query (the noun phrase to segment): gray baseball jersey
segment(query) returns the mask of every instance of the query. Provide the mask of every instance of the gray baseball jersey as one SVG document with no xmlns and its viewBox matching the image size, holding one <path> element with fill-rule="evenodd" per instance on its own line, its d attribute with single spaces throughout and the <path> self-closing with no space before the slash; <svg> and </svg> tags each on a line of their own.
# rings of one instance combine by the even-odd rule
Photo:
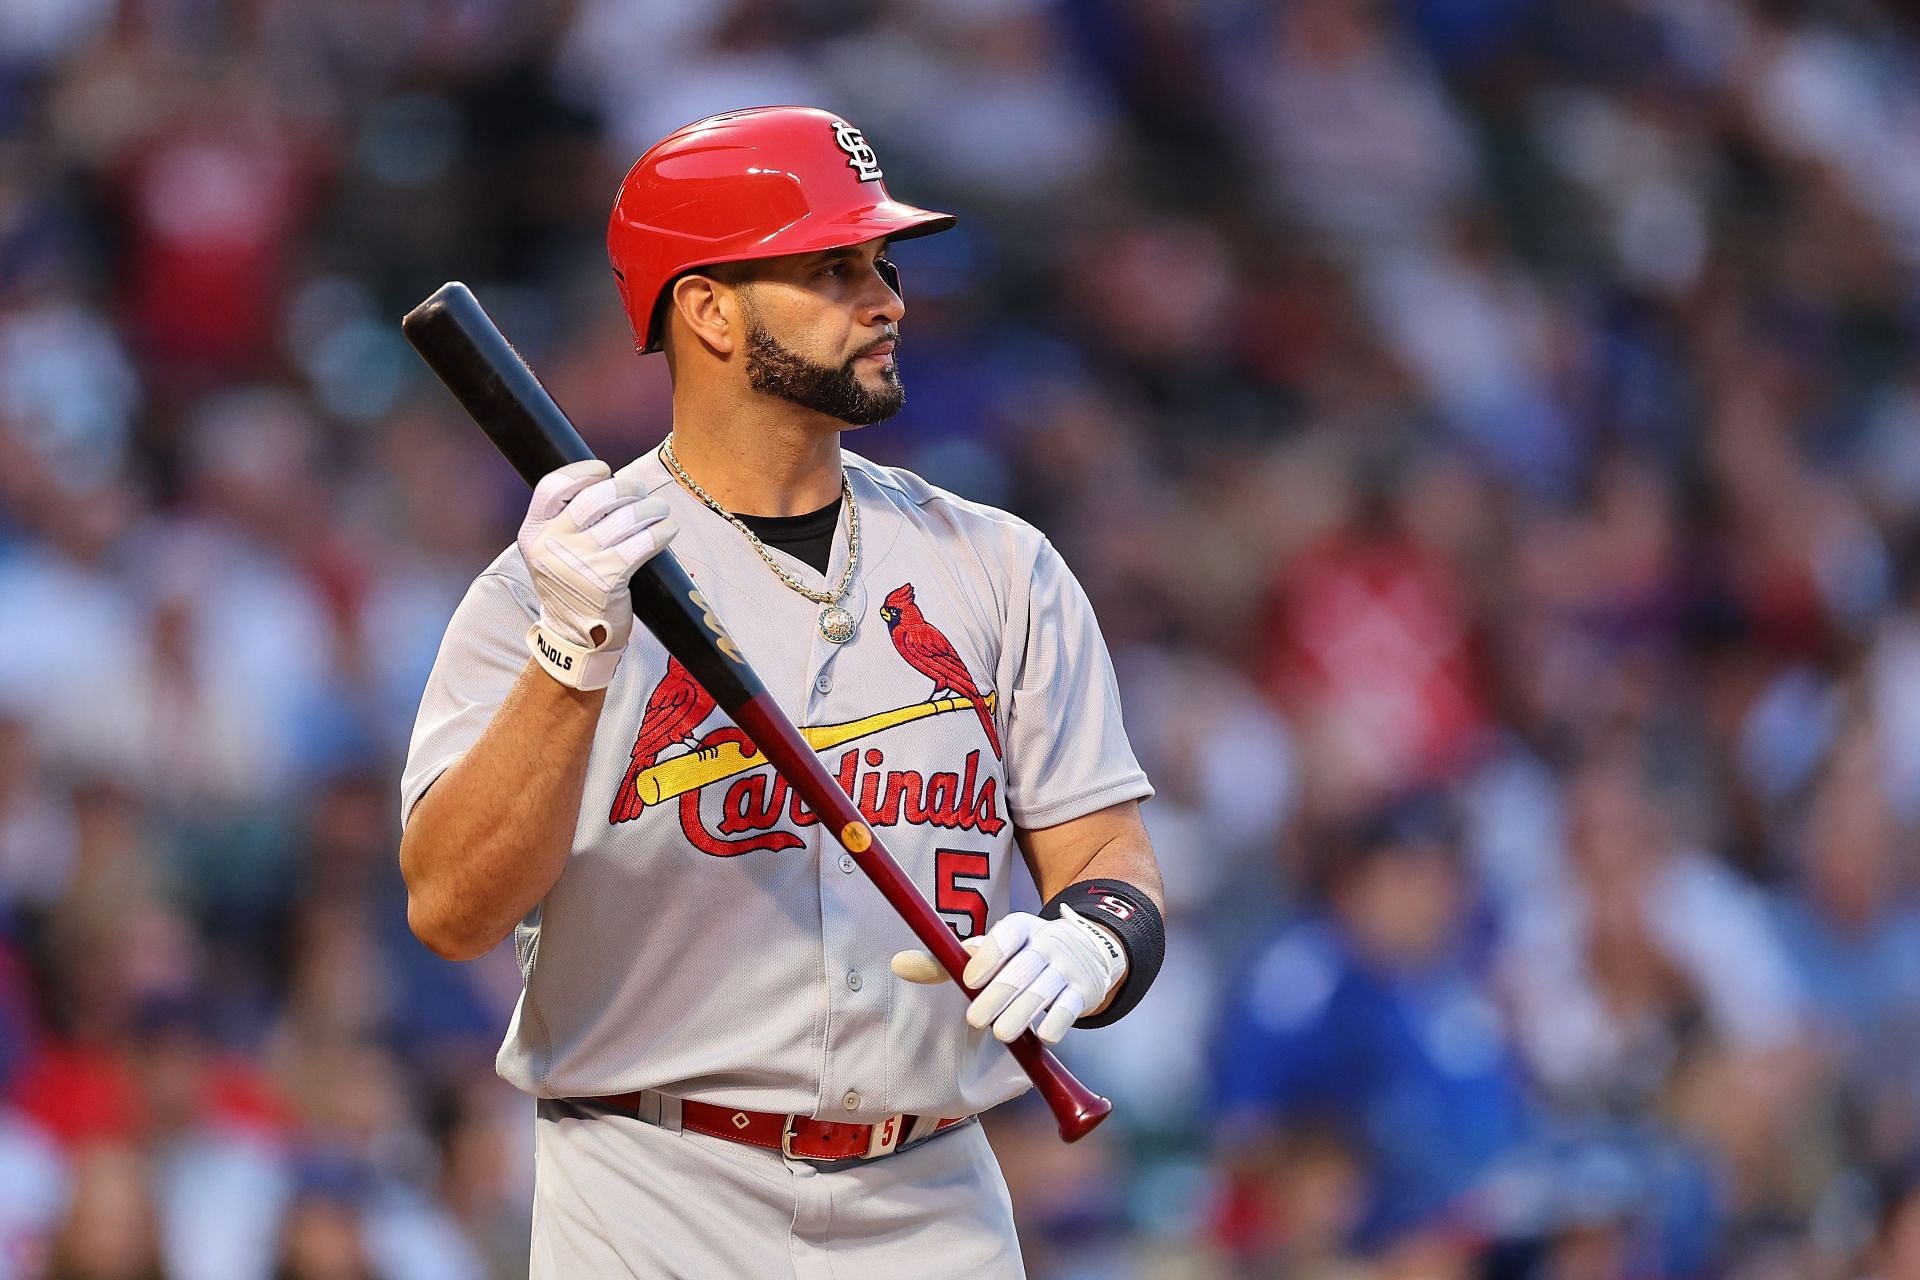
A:
<svg viewBox="0 0 1920 1280">
<path fill-rule="evenodd" d="M 896 1113 L 957 1116 L 989 1108 L 1030 1084 L 990 1032 L 968 1028 L 957 988 L 899 982 L 887 968 L 892 952 L 915 944 L 910 932 L 801 801 L 643 627 L 636 626 L 597 727 L 570 862 L 553 889 L 515 934 L 525 986 L 496 1065 L 505 1080 L 538 1097 L 585 1097 L 649 1089 L 724 1106 L 873 1123 Z M 843 454 L 861 524 L 861 559 L 843 603 L 858 622 L 854 637 L 835 645 L 818 628 L 821 607 L 783 585 L 740 531 L 684 491 L 651 452 L 624 468 L 667 501 L 682 531 L 672 548 L 769 688 L 914 881 L 964 938 L 1008 912 L 1016 829 L 1044 828 L 1152 792 L 1125 738 L 1112 666 L 1087 599 L 1052 545 L 1027 522 L 942 491 L 911 474 Z M 403 814 L 477 739 L 528 660 L 524 637 L 539 607 L 519 550 L 511 547 L 477 579 L 454 615 L 424 694 L 402 784 Z M 785 569 L 819 591 L 839 581 L 849 554 L 843 519 L 826 573 L 771 549 Z"/>
</svg>

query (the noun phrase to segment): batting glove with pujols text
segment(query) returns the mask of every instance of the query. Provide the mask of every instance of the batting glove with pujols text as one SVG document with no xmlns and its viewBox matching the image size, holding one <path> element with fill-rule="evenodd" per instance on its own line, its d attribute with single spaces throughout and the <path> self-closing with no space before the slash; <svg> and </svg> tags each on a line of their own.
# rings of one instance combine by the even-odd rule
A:
<svg viewBox="0 0 1920 1280">
<path fill-rule="evenodd" d="M 967 1022 L 977 1030 L 991 1024 L 995 1037 L 1009 1043 L 1031 1027 L 1042 1041 L 1056 1045 L 1085 1012 L 1100 1005 L 1127 974 L 1127 957 L 1113 934 L 1063 905 L 1059 919 L 1045 919 L 1029 913 L 1013 913 L 995 924 L 984 936 L 962 942 L 972 957 L 961 977 L 968 988 L 982 989 L 968 1007 Z M 938 983 L 950 975 L 925 951 L 902 951 L 892 957 L 891 967 L 896 976 L 918 983 Z"/>
<path fill-rule="evenodd" d="M 633 619 L 628 580 L 636 570 L 670 543 L 678 530 L 663 499 L 643 499 L 640 479 L 630 475 L 615 476 L 605 461 L 587 460 L 566 465 L 540 479 L 517 538 L 541 605 L 540 616 L 527 635 L 530 651 L 546 672 L 563 685 L 582 690 L 599 690 L 611 682 L 629 637 Z"/>
</svg>

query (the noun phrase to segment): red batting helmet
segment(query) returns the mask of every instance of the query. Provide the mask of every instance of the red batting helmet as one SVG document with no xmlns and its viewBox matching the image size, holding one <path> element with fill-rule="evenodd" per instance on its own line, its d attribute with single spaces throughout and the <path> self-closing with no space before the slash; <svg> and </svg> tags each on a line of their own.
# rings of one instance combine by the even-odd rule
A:
<svg viewBox="0 0 1920 1280">
<path fill-rule="evenodd" d="M 828 111 L 779 105 L 713 115 L 675 131 L 639 157 L 622 182 L 609 222 L 608 251 L 640 352 L 659 349 L 664 335 L 654 323 L 658 302 L 669 283 L 686 271 L 720 263 L 846 247 L 882 237 L 907 238 L 949 229 L 956 217 L 903 204 L 889 197 L 875 153 L 858 129 Z"/>
</svg>

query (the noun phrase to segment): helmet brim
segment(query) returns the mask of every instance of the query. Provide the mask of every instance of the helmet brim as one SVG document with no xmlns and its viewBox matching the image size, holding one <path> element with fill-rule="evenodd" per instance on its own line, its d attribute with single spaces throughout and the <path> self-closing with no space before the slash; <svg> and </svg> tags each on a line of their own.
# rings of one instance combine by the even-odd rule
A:
<svg viewBox="0 0 1920 1280">
<path fill-rule="evenodd" d="M 783 257 L 856 246 L 877 239 L 905 240 L 949 230 L 958 220 L 955 215 L 930 211 L 889 199 L 869 207 L 843 212 L 812 225 L 810 218 L 778 230 L 757 245 L 719 259 L 708 265 L 767 257 Z"/>
<path fill-rule="evenodd" d="M 882 238 L 904 240 L 938 233 L 952 228 L 959 221 L 955 215 L 926 210 L 888 199 L 870 209 L 837 218 L 829 226 L 835 232 L 860 235 L 859 240 L 839 240 L 818 247 L 833 248 Z"/>
</svg>

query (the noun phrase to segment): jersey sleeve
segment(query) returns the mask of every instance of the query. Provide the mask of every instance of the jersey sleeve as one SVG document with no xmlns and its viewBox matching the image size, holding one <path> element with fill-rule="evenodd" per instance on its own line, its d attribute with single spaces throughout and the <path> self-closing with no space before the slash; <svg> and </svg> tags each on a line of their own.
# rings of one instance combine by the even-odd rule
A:
<svg viewBox="0 0 1920 1280">
<path fill-rule="evenodd" d="M 489 570 L 475 580 L 452 617 L 424 689 L 401 781 L 401 816 L 403 826 L 427 788 L 477 741 L 529 660 L 524 636 L 539 612 L 528 589 L 504 573 Z"/>
<path fill-rule="evenodd" d="M 1113 666 L 1089 600 L 1052 543 L 1043 541 L 1031 573 L 1024 616 L 1013 609 L 1007 647 L 1013 656 L 1006 718 L 1006 771 L 1009 813 L 1018 827 L 1031 830 L 1052 826 L 1129 799 L 1145 799 L 1154 793 L 1127 740 Z"/>
</svg>

